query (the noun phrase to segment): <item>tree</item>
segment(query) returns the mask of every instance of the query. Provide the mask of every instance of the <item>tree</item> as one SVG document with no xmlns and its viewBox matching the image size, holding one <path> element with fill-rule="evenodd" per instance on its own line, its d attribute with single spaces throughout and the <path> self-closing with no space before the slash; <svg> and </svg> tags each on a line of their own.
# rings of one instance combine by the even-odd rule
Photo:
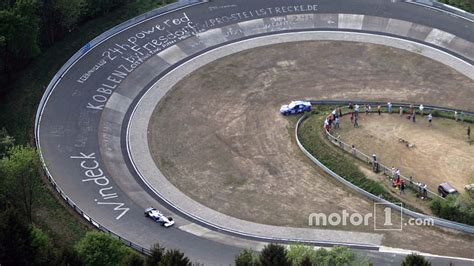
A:
<svg viewBox="0 0 474 266">
<path fill-rule="evenodd" d="M 138 253 L 134 251 L 130 251 L 128 255 L 127 255 L 122 263 L 122 265 L 127 266 L 142 266 L 144 265 L 144 261 L 143 257 L 138 254 Z"/>
<path fill-rule="evenodd" d="M 287 252 L 287 256 L 291 261 L 293 265 L 300 265 L 305 258 L 307 257 L 311 258 L 315 256 L 316 252 L 313 247 L 298 244 L 296 245 L 290 245 L 290 246 Z"/>
<path fill-rule="evenodd" d="M 9 135 L 5 128 L 1 128 L 3 129 L 0 129 L 0 158 L 2 158 L 7 155 L 8 150 L 13 147 L 14 143 L 14 138 Z"/>
<path fill-rule="evenodd" d="M 35 251 L 34 265 L 49 265 L 56 261 L 56 255 L 53 250 L 55 250 L 53 246 L 52 241 L 42 230 L 37 227 L 33 226 L 31 229 L 32 240 L 31 244 Z"/>
<path fill-rule="evenodd" d="M 422 256 L 418 254 L 413 253 L 411 254 L 406 256 L 401 265 L 404 266 L 429 266 L 432 264 L 428 261 Z"/>
<path fill-rule="evenodd" d="M 82 19 L 87 10 L 87 4 L 86 0 L 42 0 L 41 13 L 41 21 L 43 42 L 51 46 L 56 40 L 58 36 L 62 36 L 66 32 L 73 30 Z"/>
<path fill-rule="evenodd" d="M 75 247 L 78 253 L 84 261 L 84 265 L 94 265 L 113 266 L 118 264 L 125 258 L 128 253 L 127 248 L 118 240 L 105 233 L 93 231 L 90 231 L 77 243 Z"/>
<path fill-rule="evenodd" d="M 83 266 L 84 264 L 83 260 L 75 249 L 70 247 L 71 246 L 65 246 L 67 247 L 63 247 L 59 254 L 58 259 L 55 265 L 66 266 Z"/>
<path fill-rule="evenodd" d="M 39 54 L 40 51 L 38 39 L 39 35 L 39 20 L 36 14 L 39 6 L 37 0 L 22 0 L 9 4 L 8 7 L 0 11 L 0 31 L 2 50 L 1 48 L 3 68 L 7 77 L 7 81 L 11 81 L 11 75 L 15 69 Z"/>
<path fill-rule="evenodd" d="M 165 254 L 163 256 L 159 264 L 161 266 L 190 266 L 192 265 L 189 259 L 183 253 L 178 250 L 174 249 L 170 249 L 172 250 L 167 250 Z"/>
<path fill-rule="evenodd" d="M 146 263 L 147 266 L 158 266 L 163 257 L 164 252 L 164 248 L 163 248 L 157 243 L 152 247 L 150 256 L 147 258 Z"/>
<path fill-rule="evenodd" d="M 1 193 L 10 201 L 12 205 L 18 208 L 26 218 L 28 222 L 32 222 L 32 210 L 35 199 L 36 190 L 37 190 L 39 186 L 38 169 L 40 164 L 38 155 L 35 149 L 31 147 L 17 146 L 9 150 L 8 156 L 3 158 L 0 162 L 0 174 L 3 176 L 2 185 L 5 190 Z"/>
<path fill-rule="evenodd" d="M 291 265 L 290 261 L 287 257 L 287 253 L 284 247 L 280 245 L 271 243 L 271 244 L 265 246 L 260 255 L 260 262 L 262 266 L 270 266 L 275 265 L 282 266 Z"/>
<path fill-rule="evenodd" d="M 328 265 L 348 265 L 355 261 L 355 255 L 351 252 L 349 248 L 340 246 L 337 246 L 333 248 L 328 252 L 327 261 Z"/>
<path fill-rule="evenodd" d="M 302 266 L 311 266 L 313 265 L 311 261 L 311 258 L 308 256 L 304 256 L 299 265 Z"/>
<path fill-rule="evenodd" d="M 13 206 L 9 205 L 0 215 L 0 261 L 2 265 L 32 265 L 35 255 L 35 250 L 32 244 L 33 242 L 33 238 L 30 227 L 19 214 Z"/>
<path fill-rule="evenodd" d="M 254 266 L 258 265 L 258 256 L 256 252 L 252 250 L 248 249 L 243 249 L 237 257 L 236 255 L 235 262 L 236 266 Z"/>
</svg>

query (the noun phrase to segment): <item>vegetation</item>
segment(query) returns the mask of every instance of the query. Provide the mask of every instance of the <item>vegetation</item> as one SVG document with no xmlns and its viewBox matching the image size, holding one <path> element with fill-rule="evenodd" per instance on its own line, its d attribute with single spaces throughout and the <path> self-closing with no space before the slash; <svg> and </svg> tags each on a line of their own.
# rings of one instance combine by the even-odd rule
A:
<svg viewBox="0 0 474 266">
<path fill-rule="evenodd" d="M 262 251 L 261 251 L 259 259 L 260 265 L 265 266 L 271 266 L 275 265 L 284 266 L 288 266 L 292 265 L 290 260 L 287 256 L 287 252 L 285 248 L 283 246 L 271 243 L 271 244 L 266 245 Z"/>
<path fill-rule="evenodd" d="M 403 260 L 401 265 L 404 266 L 429 266 L 432 264 L 428 261 L 422 256 L 418 254 L 412 253 L 414 254 L 407 255 L 404 260 Z"/>
<path fill-rule="evenodd" d="M 474 13 L 474 1 L 472 0 L 443 0 L 439 1 L 459 8 L 469 12 L 472 13 Z"/>
<path fill-rule="evenodd" d="M 252 250 L 248 249 L 245 249 L 240 252 L 240 254 L 235 258 L 235 262 L 236 266 L 254 266 L 259 265 L 259 257 L 258 253 Z"/>
<path fill-rule="evenodd" d="M 0 211 L 0 265 L 48 265 L 144 265 L 145 258 L 124 245 L 119 241 L 104 233 L 94 232 L 87 233 L 87 226 L 81 223 L 55 197 L 59 197 L 41 180 L 42 171 L 36 150 L 30 146 L 33 122 L 37 104 L 45 88 L 53 76 L 69 57 L 86 43 L 107 29 L 124 21 L 163 4 L 164 0 L 116 0 L 110 1 L 74 0 L 70 1 L 58 0 L 19 0 L 15 1 L 1 1 L 0 7 Z M 189 264 L 189 259 L 180 252 L 172 249 L 153 263 L 147 260 L 147 265 L 167 265 L 183 262 Z"/>
<path fill-rule="evenodd" d="M 145 12 L 155 7 L 161 3 L 168 2 L 164 0 L 88 0 L 17 0 L 15 1 L 1 1 L 0 7 L 0 88 L 4 85 L 9 84 L 22 74 L 17 72 L 29 64 L 32 59 L 42 54 L 42 51 L 46 50 L 54 45 L 57 41 L 62 39 L 67 35 L 77 30 L 81 25 L 87 21 L 107 15 L 122 6 L 127 5 L 134 7 L 140 12 Z M 0 90 L 0 94 L 6 92 Z"/>
<path fill-rule="evenodd" d="M 474 225 L 474 199 L 470 193 L 466 193 L 458 196 L 452 195 L 448 195 L 445 199 L 437 198 L 431 201 L 430 207 L 434 214 L 442 218 L 470 225 Z"/>
<path fill-rule="evenodd" d="M 336 149 L 332 149 L 323 139 L 323 123 L 326 113 L 335 108 L 328 107 L 318 107 L 313 111 L 311 116 L 303 123 L 299 131 L 299 136 L 303 146 L 323 164 L 342 177 L 361 188 L 375 195 L 382 196 L 388 200 L 393 201 L 394 199 L 391 195 L 379 182 L 368 179 L 365 175 L 357 166 L 354 162 L 354 158 L 348 154 L 342 151 Z"/>
<path fill-rule="evenodd" d="M 274 244 L 269 244 L 264 248 L 260 254 L 248 249 L 242 250 L 235 260 L 235 264 L 238 266 L 249 265 L 247 266 L 268 265 L 293 265 L 297 266 L 310 265 L 326 266 L 341 265 L 372 265 L 367 260 L 359 258 L 352 253 L 347 247 L 335 247 L 329 250 L 321 248 L 316 250 L 314 247 L 301 245 L 292 245 L 287 249 L 280 245 Z"/>
</svg>

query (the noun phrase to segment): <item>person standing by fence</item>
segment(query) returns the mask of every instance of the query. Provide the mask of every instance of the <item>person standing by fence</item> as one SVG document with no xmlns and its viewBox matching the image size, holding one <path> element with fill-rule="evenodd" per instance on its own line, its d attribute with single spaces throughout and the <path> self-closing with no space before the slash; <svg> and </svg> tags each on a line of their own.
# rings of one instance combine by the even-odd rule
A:
<svg viewBox="0 0 474 266">
<path fill-rule="evenodd" d="M 399 113 L 400 117 L 403 116 L 403 108 L 401 105 L 399 108 Z"/>
<path fill-rule="evenodd" d="M 377 107 L 377 111 L 379 116 L 381 115 L 381 107 L 380 103 Z"/>
<path fill-rule="evenodd" d="M 387 103 L 388 113 L 391 114 L 392 112 L 392 103 L 390 102 Z"/>
<path fill-rule="evenodd" d="M 458 112 L 456 111 L 454 111 L 454 120 L 457 121 L 458 121 Z"/>
<path fill-rule="evenodd" d="M 421 117 L 422 115 L 423 117 L 423 112 L 424 108 L 423 104 L 420 104 L 419 109 Z"/>
<path fill-rule="evenodd" d="M 470 126 L 468 126 L 467 131 L 467 135 L 470 146 L 471 144 L 471 136 L 470 138 L 471 134 L 471 131 Z"/>
<path fill-rule="evenodd" d="M 404 192 L 406 185 L 405 186 L 405 181 L 403 180 L 401 180 L 400 189 L 400 195 L 405 194 Z"/>
</svg>

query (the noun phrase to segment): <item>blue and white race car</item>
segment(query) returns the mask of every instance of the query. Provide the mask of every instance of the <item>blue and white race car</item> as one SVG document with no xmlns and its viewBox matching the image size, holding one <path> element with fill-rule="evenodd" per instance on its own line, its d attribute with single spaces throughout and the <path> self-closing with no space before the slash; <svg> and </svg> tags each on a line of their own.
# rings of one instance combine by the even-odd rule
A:
<svg viewBox="0 0 474 266">
<path fill-rule="evenodd" d="M 172 217 L 167 217 L 160 212 L 154 208 L 150 207 L 150 208 L 145 209 L 145 216 L 148 217 L 152 218 L 155 221 L 159 223 L 163 226 L 165 227 L 169 227 L 173 225 L 175 223 Z"/>
<path fill-rule="evenodd" d="M 311 103 L 307 101 L 292 101 L 290 104 L 281 106 L 280 111 L 281 114 L 286 115 L 302 113 L 306 111 L 311 111 Z"/>
</svg>

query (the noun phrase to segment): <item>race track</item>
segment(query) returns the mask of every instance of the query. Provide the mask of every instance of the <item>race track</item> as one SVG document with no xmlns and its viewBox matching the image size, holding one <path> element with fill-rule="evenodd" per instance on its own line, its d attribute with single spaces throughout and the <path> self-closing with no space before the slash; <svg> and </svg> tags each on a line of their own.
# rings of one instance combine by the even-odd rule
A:
<svg viewBox="0 0 474 266">
<path fill-rule="evenodd" d="M 330 38 L 340 40 L 369 42 L 383 44 L 418 53 L 448 65 L 472 80 L 474 76 L 474 25 L 472 21 L 437 10 L 399 1 L 364 0 L 347 2 L 342 0 L 311 1 L 307 0 L 241 1 L 218 0 L 194 4 L 150 18 L 124 30 L 86 51 L 47 91 L 39 108 L 36 129 L 36 139 L 48 172 L 70 201 L 96 223 L 125 239 L 146 248 L 157 242 L 169 248 L 179 248 L 194 260 L 208 264 L 229 264 L 242 247 L 260 247 L 267 237 L 275 236 L 273 229 L 283 231 L 279 240 L 300 239 L 322 243 L 321 231 L 309 236 L 304 230 L 295 238 L 293 229 L 285 230 L 263 227 L 261 232 L 252 231 L 253 225 L 246 227 L 243 222 L 210 212 L 208 208 L 195 203 L 167 182 L 148 156 L 146 124 L 156 104 L 181 79 L 198 68 L 219 58 L 239 51 L 273 43 Z M 335 232 L 323 238 L 337 242 L 377 250 L 381 240 L 378 234 L 346 233 Z M 166 230 L 143 216 L 143 208 L 153 206 L 176 218 L 176 226 Z M 398 262 L 402 257 L 394 255 L 387 260 L 374 251 L 365 253 L 379 262 Z M 464 108 L 472 111 L 472 105 L 461 101 Z M 467 95 L 474 95 L 474 88 L 468 88 Z M 440 258 L 438 263 L 447 261 Z"/>
</svg>

